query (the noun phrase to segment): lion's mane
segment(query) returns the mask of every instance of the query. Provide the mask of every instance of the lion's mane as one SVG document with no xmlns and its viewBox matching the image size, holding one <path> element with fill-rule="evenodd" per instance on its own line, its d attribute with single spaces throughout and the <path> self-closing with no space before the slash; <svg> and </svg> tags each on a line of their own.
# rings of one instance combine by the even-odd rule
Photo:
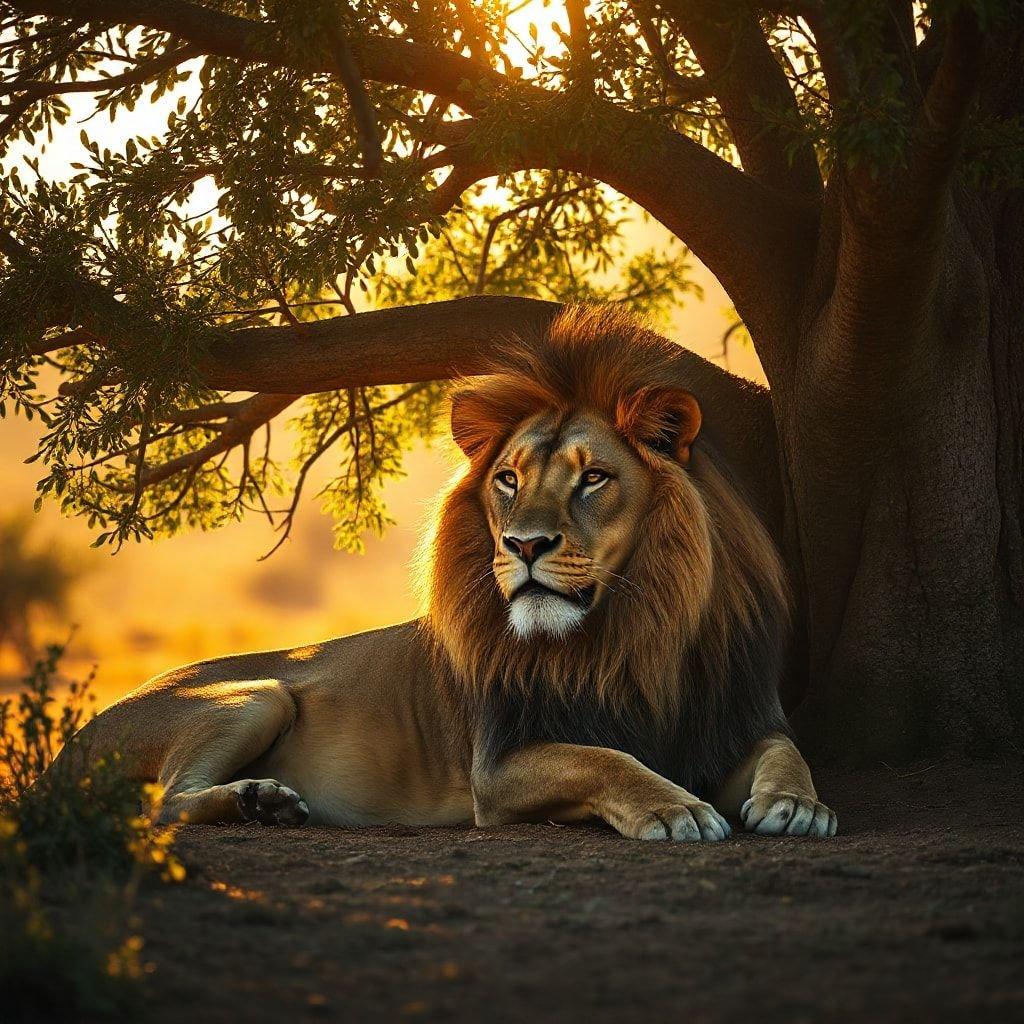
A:
<svg viewBox="0 0 1024 1024">
<path fill-rule="evenodd" d="M 519 640 L 507 627 L 507 605 L 495 585 L 491 567 L 494 545 L 480 497 L 482 481 L 499 446 L 524 419 L 549 408 L 565 413 L 585 407 L 603 414 L 629 438 L 636 395 L 680 385 L 674 345 L 614 308 L 571 307 L 553 321 L 544 337 L 519 339 L 496 355 L 493 374 L 463 384 L 476 439 L 468 472 L 452 486 L 441 503 L 431 544 L 426 624 L 453 685 L 465 698 L 500 699 L 518 708 L 520 699 L 551 701 L 575 714 L 600 716 L 603 709 L 642 730 L 675 734 L 681 715 L 690 724 L 674 741 L 690 744 L 698 766 L 684 773 L 695 786 L 694 772 L 707 782 L 724 762 L 767 729 L 785 728 L 776 693 L 788 623 L 788 594 L 781 562 L 765 529 L 729 479 L 707 442 L 696 439 L 687 467 L 641 444 L 635 447 L 654 475 L 654 496 L 621 579 L 569 638 Z"/>
</svg>

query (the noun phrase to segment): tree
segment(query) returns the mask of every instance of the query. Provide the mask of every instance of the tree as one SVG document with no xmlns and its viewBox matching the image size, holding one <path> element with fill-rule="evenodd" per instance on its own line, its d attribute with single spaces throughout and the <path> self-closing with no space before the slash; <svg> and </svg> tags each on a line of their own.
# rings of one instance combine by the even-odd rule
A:
<svg viewBox="0 0 1024 1024">
<path fill-rule="evenodd" d="M 732 461 L 787 556 L 801 617 L 795 720 L 808 742 L 836 757 L 907 759 L 925 752 L 1005 751 L 1019 744 L 1024 673 L 1024 196 L 1022 181 L 1024 18 L 1019 0 L 793 0 L 565 0 L 552 32 L 522 31 L 500 0 L 409 3 L 146 0 L 10 0 L 0 5 L 6 62 L 4 135 L 29 141 L 68 119 L 67 94 L 86 93 L 114 120 L 144 97 L 177 96 L 164 136 L 132 138 L 116 153 L 82 136 L 86 159 L 72 183 L 11 177 L 4 194 L 3 373 L 7 401 L 47 418 L 42 489 L 98 524 L 100 543 L 238 515 L 281 488 L 298 497 L 312 462 L 330 452 L 340 465 L 324 497 L 341 514 L 343 543 L 385 518 L 373 486 L 394 469 L 403 443 L 430 423 L 439 380 L 478 369 L 487 350 L 509 330 L 532 330 L 551 316 L 555 301 L 590 294 L 579 282 L 619 257 L 619 193 L 649 211 L 710 268 L 728 292 L 763 364 L 771 392 L 745 385 L 681 349 L 679 375 L 704 404 L 708 432 Z M 599 295 L 665 304 L 686 281 L 684 254 L 647 255 Z M 254 439 L 302 395 L 311 395 L 299 422 L 299 469 L 290 480 Z M 489 211 L 477 183 L 497 176 L 503 209 Z M 56 396 L 39 391 L 42 365 L 64 377 Z M 205 182 L 218 216 L 204 220 L 194 198 Z M 391 308 L 356 311 L 360 287 Z"/>
</svg>

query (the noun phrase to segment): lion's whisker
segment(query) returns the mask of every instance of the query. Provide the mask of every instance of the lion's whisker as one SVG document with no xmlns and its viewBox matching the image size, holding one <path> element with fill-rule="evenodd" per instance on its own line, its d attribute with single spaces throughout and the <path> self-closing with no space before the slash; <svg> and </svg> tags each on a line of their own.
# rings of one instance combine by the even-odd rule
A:
<svg viewBox="0 0 1024 1024">
<path fill-rule="evenodd" d="M 495 576 L 493 567 L 491 567 L 481 575 L 467 584 L 460 595 L 460 599 L 465 599 L 471 595 L 489 576 Z"/>
<path fill-rule="evenodd" d="M 641 595 L 644 591 L 636 582 L 621 574 L 615 572 L 603 564 L 595 562 L 593 564 L 595 568 L 631 587 Z"/>
</svg>

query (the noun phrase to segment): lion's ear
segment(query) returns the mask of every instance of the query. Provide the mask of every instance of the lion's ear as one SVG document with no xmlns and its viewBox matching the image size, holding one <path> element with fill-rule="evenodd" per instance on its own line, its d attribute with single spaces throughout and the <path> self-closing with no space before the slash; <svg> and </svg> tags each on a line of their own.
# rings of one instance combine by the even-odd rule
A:
<svg viewBox="0 0 1024 1024">
<path fill-rule="evenodd" d="M 468 458 L 472 461 L 493 439 L 493 431 L 489 425 L 492 417 L 488 416 L 488 407 L 479 394 L 470 389 L 455 391 L 451 398 L 451 431 L 453 439 Z"/>
<path fill-rule="evenodd" d="M 689 461 L 691 447 L 700 429 L 702 417 L 698 402 L 689 391 L 673 388 L 644 388 L 619 402 L 617 413 L 617 427 L 629 440 L 676 459 L 684 465 Z"/>
</svg>

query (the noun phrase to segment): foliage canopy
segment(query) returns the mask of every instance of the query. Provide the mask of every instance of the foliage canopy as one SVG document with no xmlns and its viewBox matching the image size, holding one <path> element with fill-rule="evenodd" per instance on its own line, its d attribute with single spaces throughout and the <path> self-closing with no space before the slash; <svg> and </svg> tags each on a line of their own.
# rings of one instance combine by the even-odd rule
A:
<svg viewBox="0 0 1024 1024">
<path fill-rule="evenodd" d="M 401 453 L 415 437 L 430 436 L 442 391 L 438 384 L 357 383 L 312 394 L 262 392 L 243 398 L 211 383 L 203 362 L 228 333 L 250 342 L 259 326 L 303 332 L 312 321 L 355 316 L 360 309 L 487 293 L 551 299 L 624 302 L 661 319 L 693 288 L 685 245 L 632 252 L 623 229 L 639 203 L 691 245 L 722 279 L 751 329 L 751 303 L 715 264 L 712 239 L 762 233 L 770 250 L 773 222 L 754 223 L 765 196 L 779 196 L 779 223 L 798 223 L 833 173 L 881 177 L 907 163 L 923 96 L 957 17 L 990 31 L 1014 16 L 1015 2 L 941 0 L 924 4 L 846 1 L 769 4 L 675 0 L 411 3 L 328 0 L 175 0 L 155 6 L 128 0 L 0 2 L 0 61 L 6 115 L 0 127 L 9 173 L 0 194 L 6 273 L 0 285 L 0 410 L 43 419 L 40 490 L 95 525 L 98 545 L 227 522 L 253 510 L 271 517 L 284 537 L 313 464 L 330 463 L 320 494 L 345 548 L 387 522 L 379 484 L 401 471 Z M 995 186 L 1019 178 L 1021 123 L 1012 117 L 985 117 L 969 125 L 961 174 Z M 81 153 L 67 177 L 51 177 L 38 157 L 48 140 L 68 138 L 75 95 L 92 110 L 80 128 Z M 292 458 L 270 440 L 271 423 L 289 421 Z M 158 130 L 137 112 L 148 107 L 167 115 Z"/>
</svg>

